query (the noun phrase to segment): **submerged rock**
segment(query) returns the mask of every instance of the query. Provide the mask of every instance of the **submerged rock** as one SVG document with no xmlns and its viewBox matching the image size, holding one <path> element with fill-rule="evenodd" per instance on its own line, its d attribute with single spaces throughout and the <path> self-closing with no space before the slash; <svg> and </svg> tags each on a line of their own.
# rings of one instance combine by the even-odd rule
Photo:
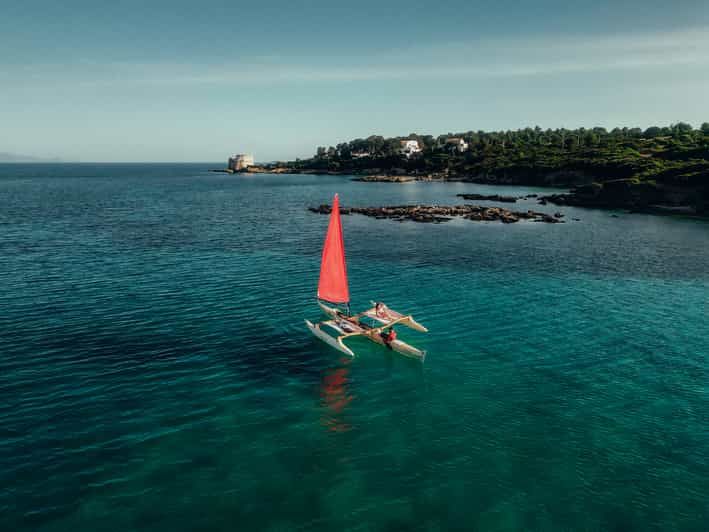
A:
<svg viewBox="0 0 709 532">
<path fill-rule="evenodd" d="M 331 206 L 327 204 L 322 204 L 317 207 L 308 207 L 308 210 L 315 213 L 322 214 L 330 214 L 332 210 Z M 347 215 L 351 214 L 351 209 L 347 208 L 340 207 L 340 215 Z"/>
</svg>

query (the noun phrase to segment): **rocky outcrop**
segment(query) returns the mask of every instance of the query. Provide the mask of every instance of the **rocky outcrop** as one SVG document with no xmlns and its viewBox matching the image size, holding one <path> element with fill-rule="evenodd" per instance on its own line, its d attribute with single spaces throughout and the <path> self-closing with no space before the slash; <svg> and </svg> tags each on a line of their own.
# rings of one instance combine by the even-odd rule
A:
<svg viewBox="0 0 709 532">
<path fill-rule="evenodd" d="M 681 202 L 667 201 L 670 199 L 662 188 L 653 183 L 644 182 L 632 179 L 623 179 L 575 187 L 569 193 L 548 195 L 540 197 L 538 203 L 543 204 L 552 203 L 556 205 L 616 209 L 625 209 L 637 212 L 660 212 L 664 209 L 668 212 L 678 212 L 677 208 L 682 206 Z M 686 202 L 689 198 L 682 198 Z"/>
<path fill-rule="evenodd" d="M 367 175 L 351 179 L 352 181 L 365 182 L 375 182 L 398 183 L 408 183 L 417 180 L 417 177 L 413 176 L 401 175 Z"/>
<path fill-rule="evenodd" d="M 366 182 L 408 183 L 414 181 L 424 181 L 428 182 L 435 181 L 442 181 L 446 180 L 447 174 L 441 172 L 435 173 L 407 173 L 400 169 L 394 169 L 387 173 L 369 173 L 352 179 L 353 181 Z"/>
<path fill-rule="evenodd" d="M 340 213 L 344 215 L 359 214 L 380 219 L 393 219 L 399 221 L 411 221 L 423 223 L 439 223 L 449 221 L 457 216 L 473 221 L 483 221 L 500 222 L 508 224 L 525 220 L 548 223 L 564 223 L 560 216 L 554 216 L 544 213 L 529 210 L 525 212 L 513 211 L 499 207 L 484 207 L 476 205 L 456 205 L 452 206 L 426 205 L 404 205 L 400 206 L 364 207 L 340 207 Z M 330 214 L 332 206 L 325 204 L 316 207 L 309 207 L 309 211 L 320 214 Z"/>
<path fill-rule="evenodd" d="M 245 169 L 245 172 L 250 173 L 269 173 L 276 174 L 291 173 L 290 169 L 286 167 L 282 167 L 278 166 L 272 167 L 259 166 L 253 165 L 255 166 L 250 166 Z"/>
<path fill-rule="evenodd" d="M 457 196 L 462 198 L 466 200 L 479 200 L 500 202 L 509 203 L 515 203 L 519 198 L 511 196 L 493 195 L 471 194 L 457 194 Z"/>
<path fill-rule="evenodd" d="M 223 168 L 225 169 L 212 169 L 208 170 L 211 172 L 222 173 L 234 174 L 234 170 L 227 168 Z"/>
</svg>

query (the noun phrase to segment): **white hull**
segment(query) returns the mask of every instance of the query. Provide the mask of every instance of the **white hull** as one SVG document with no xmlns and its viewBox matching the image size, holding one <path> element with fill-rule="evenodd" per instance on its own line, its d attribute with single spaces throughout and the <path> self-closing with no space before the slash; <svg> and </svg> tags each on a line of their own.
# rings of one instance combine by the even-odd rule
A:
<svg viewBox="0 0 709 532">
<path fill-rule="evenodd" d="M 428 332 L 428 329 L 414 320 L 412 316 L 408 315 L 406 321 L 402 324 L 420 332 Z M 386 324 L 387 320 L 382 319 L 374 313 L 368 312 L 364 314 L 373 318 L 381 323 Z M 402 314 L 395 313 L 396 315 L 392 318 L 402 317 Z M 370 301 L 371 304 L 376 308 L 376 301 Z"/>
<path fill-rule="evenodd" d="M 349 355 L 354 357 L 354 353 L 344 345 L 341 338 L 336 338 L 321 330 L 318 324 L 314 325 L 306 319 L 306 323 L 313 334 L 336 349 Z M 418 349 L 400 340 L 395 340 L 388 345 L 394 351 L 408 357 L 424 360 L 427 352 Z M 337 309 L 329 307 L 318 301 L 318 305 L 326 315 L 334 320 L 339 319 Z M 362 335 L 374 342 L 384 346 L 388 346 L 375 328 L 370 334 L 366 333 Z M 331 327 L 337 331 L 346 334 L 348 331 L 343 330 L 333 323 L 325 322 Z"/>
<path fill-rule="evenodd" d="M 310 331 L 318 338 L 332 347 L 350 356 L 355 357 L 354 353 L 344 345 L 342 341 L 321 330 L 319 324 L 314 324 L 308 320 L 304 320 Z"/>
</svg>

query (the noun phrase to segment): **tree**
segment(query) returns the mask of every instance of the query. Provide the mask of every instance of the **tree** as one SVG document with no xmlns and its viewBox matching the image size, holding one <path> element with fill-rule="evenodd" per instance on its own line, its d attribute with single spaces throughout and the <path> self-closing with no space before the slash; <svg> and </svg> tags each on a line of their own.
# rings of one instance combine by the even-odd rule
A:
<svg viewBox="0 0 709 532">
<path fill-rule="evenodd" d="M 700 128 L 703 133 L 708 134 L 709 134 L 709 122 L 704 122 L 703 124 L 702 122 L 701 128 Z"/>
<path fill-rule="evenodd" d="M 340 157 L 344 159 L 350 159 L 351 157 L 351 152 L 350 145 L 347 143 L 341 143 L 336 146 L 337 152 L 338 152 Z"/>
<path fill-rule="evenodd" d="M 434 145 L 435 141 L 433 136 L 431 135 L 424 135 L 420 137 L 420 141 L 422 142 L 423 146 L 423 148 L 427 149 L 431 149 Z"/>
<path fill-rule="evenodd" d="M 368 151 L 374 155 L 378 154 L 382 149 L 384 145 L 384 138 L 378 135 L 374 135 L 366 138 L 368 149 Z"/>
</svg>

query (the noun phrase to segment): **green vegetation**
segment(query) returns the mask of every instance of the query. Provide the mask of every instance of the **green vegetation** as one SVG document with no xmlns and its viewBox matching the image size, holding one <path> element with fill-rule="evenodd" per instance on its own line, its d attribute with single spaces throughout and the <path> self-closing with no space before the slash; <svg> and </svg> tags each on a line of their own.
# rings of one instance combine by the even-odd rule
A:
<svg viewBox="0 0 709 532">
<path fill-rule="evenodd" d="M 355 140 L 327 148 L 321 146 L 313 158 L 286 163 L 291 171 L 355 173 L 360 174 L 402 174 L 487 183 L 547 186 L 578 186 L 596 183 L 597 190 L 608 189 L 599 197 L 604 198 L 621 189 L 626 197 L 636 197 L 633 203 L 619 197 L 611 204 L 641 208 L 653 202 L 671 206 L 688 205 L 696 212 L 709 214 L 709 122 L 696 129 L 684 122 L 666 127 L 632 128 L 618 128 L 608 131 L 604 128 L 554 129 L 528 128 L 515 131 L 451 133 L 437 137 L 414 134 L 403 137 L 386 138 L 378 136 Z M 418 140 L 422 151 L 408 157 L 400 153 L 401 140 Z M 448 141 L 453 138 L 463 139 L 469 145 L 462 151 Z M 636 188 L 643 193 L 636 195 L 626 191 Z"/>
</svg>

